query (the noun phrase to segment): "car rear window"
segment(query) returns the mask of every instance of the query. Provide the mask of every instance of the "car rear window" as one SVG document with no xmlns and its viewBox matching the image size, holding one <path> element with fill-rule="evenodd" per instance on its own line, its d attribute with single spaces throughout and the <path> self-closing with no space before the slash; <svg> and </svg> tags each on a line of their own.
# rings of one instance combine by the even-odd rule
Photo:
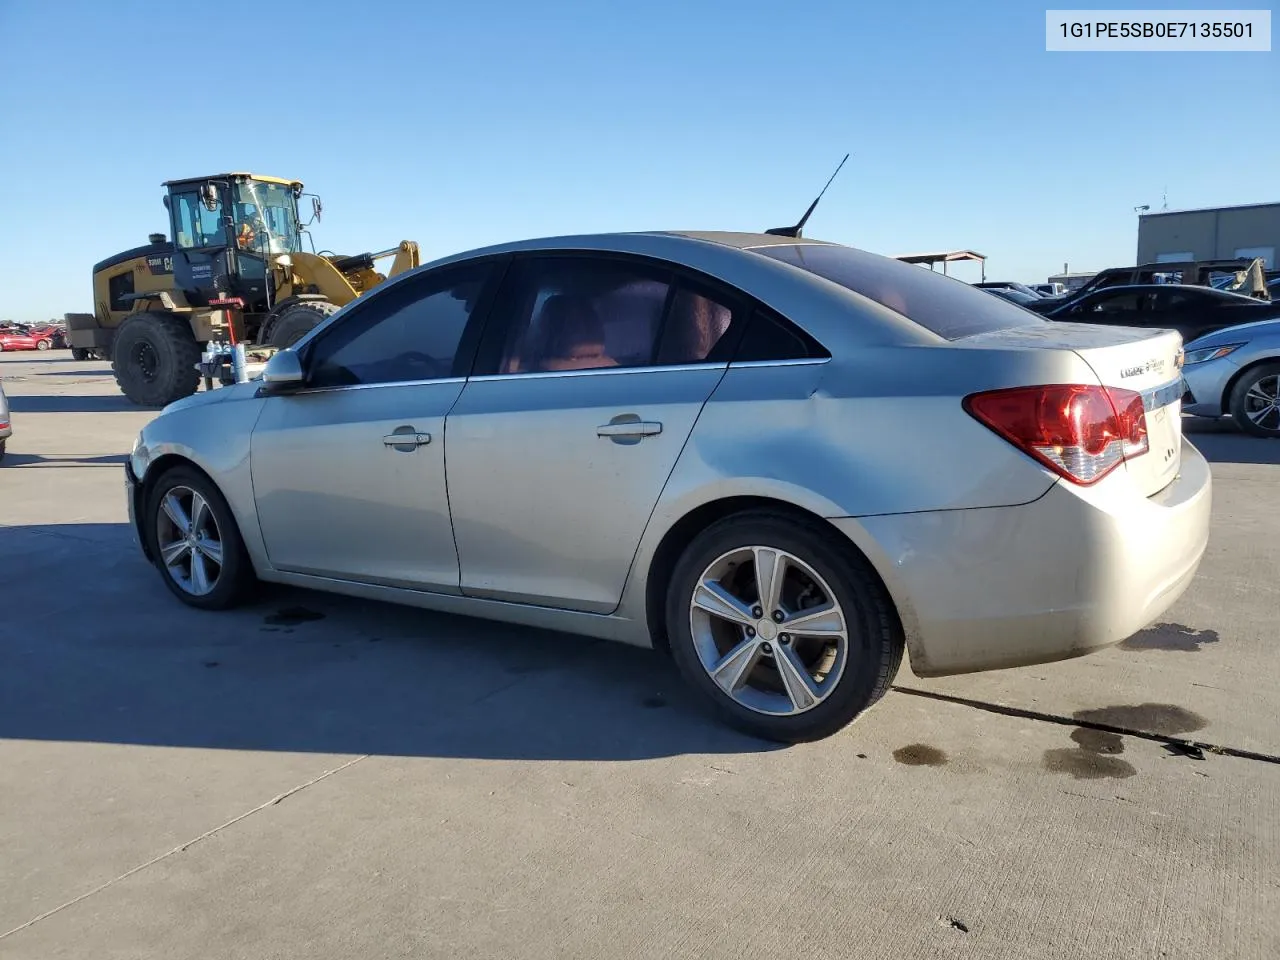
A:
<svg viewBox="0 0 1280 960">
<path fill-rule="evenodd" d="M 1050 321 L 999 296 L 920 266 L 834 244 L 781 244 L 752 249 L 757 253 L 798 267 L 875 301 L 948 340 L 955 340 L 988 332 L 1042 324 Z"/>
</svg>

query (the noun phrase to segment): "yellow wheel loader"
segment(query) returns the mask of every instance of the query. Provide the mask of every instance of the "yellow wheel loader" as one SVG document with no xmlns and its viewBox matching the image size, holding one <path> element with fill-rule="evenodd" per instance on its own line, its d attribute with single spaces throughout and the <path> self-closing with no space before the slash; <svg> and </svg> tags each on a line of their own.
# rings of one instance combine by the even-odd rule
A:
<svg viewBox="0 0 1280 960">
<path fill-rule="evenodd" d="M 201 364 L 207 345 L 239 344 L 276 349 L 290 346 L 329 315 L 387 279 L 419 265 L 418 245 L 410 240 L 384 251 L 347 256 L 303 250 L 311 223 L 321 219 L 321 198 L 303 192 L 302 182 L 246 173 L 232 173 L 164 182 L 172 240 L 159 233 L 150 235 L 148 244 L 110 256 L 93 266 L 94 313 L 67 313 L 68 340 L 76 359 L 110 358 L 120 390 L 138 405 L 157 408 L 192 394 L 199 388 Z M 311 198 L 312 216 L 305 225 L 299 217 L 299 201 L 304 195 Z M 385 276 L 374 269 L 376 260 L 395 257 Z"/>
</svg>

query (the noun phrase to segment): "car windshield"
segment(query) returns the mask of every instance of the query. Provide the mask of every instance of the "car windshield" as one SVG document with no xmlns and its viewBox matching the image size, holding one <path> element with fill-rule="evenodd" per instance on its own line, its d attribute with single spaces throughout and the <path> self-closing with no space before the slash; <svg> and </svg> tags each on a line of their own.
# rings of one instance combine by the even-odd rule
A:
<svg viewBox="0 0 1280 960">
<path fill-rule="evenodd" d="M 1001 297 L 923 267 L 835 244 L 809 244 L 797 243 L 754 248 L 754 252 L 798 267 L 875 301 L 947 340 L 954 340 L 994 331 L 1044 324 L 1047 320 Z"/>
<path fill-rule="evenodd" d="M 295 199 L 288 185 L 249 180 L 236 184 L 234 208 L 232 212 L 235 232 L 239 248 L 265 255 L 299 252 L 300 248 Z"/>
</svg>

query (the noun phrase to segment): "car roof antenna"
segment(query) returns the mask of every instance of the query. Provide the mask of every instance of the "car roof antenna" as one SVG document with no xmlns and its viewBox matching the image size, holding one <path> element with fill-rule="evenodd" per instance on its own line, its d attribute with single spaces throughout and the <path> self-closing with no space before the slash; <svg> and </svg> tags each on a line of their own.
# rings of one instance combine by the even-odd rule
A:
<svg viewBox="0 0 1280 960">
<path fill-rule="evenodd" d="M 811 204 L 797 224 L 789 227 L 779 227 L 766 230 L 765 233 L 769 235 L 798 238 L 802 237 L 802 230 L 829 186 L 851 155 L 847 153 L 831 176 L 822 190 Z"/>
</svg>

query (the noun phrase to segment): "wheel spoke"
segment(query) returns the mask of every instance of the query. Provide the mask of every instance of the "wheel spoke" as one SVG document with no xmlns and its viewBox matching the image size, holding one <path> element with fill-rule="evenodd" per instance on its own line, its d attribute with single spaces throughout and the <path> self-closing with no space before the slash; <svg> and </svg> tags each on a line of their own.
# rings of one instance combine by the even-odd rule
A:
<svg viewBox="0 0 1280 960">
<path fill-rule="evenodd" d="M 1259 382 L 1250 387 L 1246 394 L 1246 398 L 1269 406 L 1275 403 L 1276 397 L 1263 390 L 1261 382 Z"/>
<path fill-rule="evenodd" d="M 1255 423 L 1259 425 L 1263 425 L 1263 420 L 1277 409 L 1274 403 L 1260 409 L 1251 411 L 1246 411 L 1250 419 Z"/>
<path fill-rule="evenodd" d="M 720 582 L 704 578 L 699 583 L 694 595 L 693 602 L 695 606 L 711 615 L 734 624 L 743 626 L 755 623 L 749 607 L 729 592 Z"/>
<path fill-rule="evenodd" d="M 166 566 L 172 567 L 186 556 L 189 550 L 189 546 L 185 540 L 179 540 L 161 546 L 160 550 L 162 559 Z"/>
<path fill-rule="evenodd" d="M 772 611 L 779 609 L 782 590 L 787 564 L 786 554 L 769 548 L 758 547 L 753 550 L 759 602 L 765 616 L 770 616 Z"/>
<path fill-rule="evenodd" d="M 197 549 L 206 558 L 221 567 L 223 560 L 223 550 L 220 542 L 213 539 L 202 539 L 197 542 Z"/>
<path fill-rule="evenodd" d="M 843 639 L 846 634 L 842 613 L 836 605 L 829 603 L 821 608 L 805 610 L 784 620 L 779 629 L 795 634 L 832 639 Z"/>
<path fill-rule="evenodd" d="M 203 524 L 207 518 L 209 513 L 207 502 L 199 493 L 192 491 L 191 514 L 191 530 L 196 531 L 201 530 Z"/>
<path fill-rule="evenodd" d="M 210 588 L 210 582 L 206 560 L 203 554 L 199 550 L 191 552 L 191 582 L 194 593 L 203 594 L 208 592 Z"/>
<path fill-rule="evenodd" d="M 775 663 L 788 697 L 797 712 L 810 708 L 820 699 L 820 694 L 806 669 L 796 658 L 793 647 L 788 645 L 779 645 L 775 649 Z"/>
<path fill-rule="evenodd" d="M 722 689 L 731 694 L 738 690 L 744 683 L 751 670 L 761 658 L 760 642 L 755 638 L 745 639 L 732 649 L 716 664 L 710 670 L 711 677 Z"/>
<path fill-rule="evenodd" d="M 164 512 L 175 526 L 180 534 L 186 536 L 191 530 L 191 519 L 175 494 L 171 492 L 162 499 L 162 508 Z"/>
</svg>

